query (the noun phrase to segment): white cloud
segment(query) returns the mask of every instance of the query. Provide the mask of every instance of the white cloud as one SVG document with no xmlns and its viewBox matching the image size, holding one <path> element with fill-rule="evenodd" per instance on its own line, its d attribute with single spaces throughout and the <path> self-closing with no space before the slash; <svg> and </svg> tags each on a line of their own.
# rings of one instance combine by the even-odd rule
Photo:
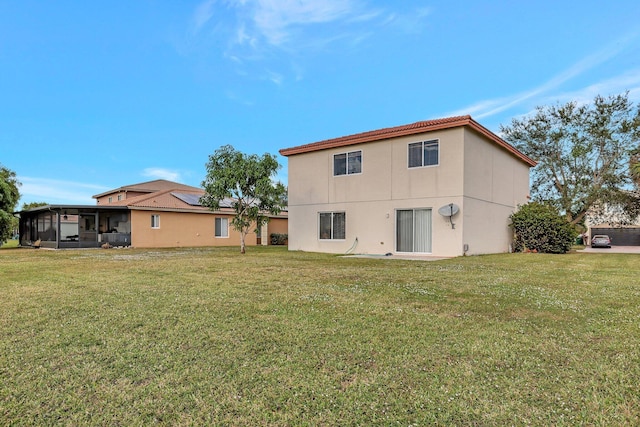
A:
<svg viewBox="0 0 640 427">
<path fill-rule="evenodd" d="M 291 59 L 299 60 L 304 57 L 322 52 L 330 52 L 334 49 L 352 49 L 361 44 L 380 31 L 417 32 L 424 28 L 423 21 L 431 13 L 429 9 L 416 7 L 411 10 L 398 13 L 390 12 L 393 4 L 384 7 L 372 6 L 369 0 L 206 0 L 199 3 L 193 10 L 185 40 L 175 44 L 182 54 L 191 54 L 206 49 L 206 54 L 214 46 L 222 50 L 225 58 L 231 61 L 240 75 L 270 81 L 279 86 L 287 81 L 299 81 L 303 79 L 302 68 L 289 66 Z M 269 73 L 269 77 L 265 79 L 265 62 L 271 62 Z"/>
<path fill-rule="evenodd" d="M 99 185 L 88 184 L 83 182 L 68 181 L 37 177 L 19 176 L 18 179 L 22 184 L 19 190 L 22 197 L 20 203 L 44 202 L 50 204 L 71 204 L 92 205 L 96 203 L 92 196 L 110 189 Z"/>
<path fill-rule="evenodd" d="M 231 90 L 227 90 L 225 93 L 228 99 L 232 101 L 248 107 L 252 107 L 256 105 L 256 101 L 246 98 L 245 98 L 235 92 Z"/>
<path fill-rule="evenodd" d="M 286 51 L 304 50 L 314 46 L 323 46 L 346 37 L 353 39 L 363 39 L 362 32 L 369 33 L 371 29 L 369 23 L 377 19 L 383 26 L 384 10 L 367 8 L 365 0 L 244 0 L 240 1 L 206 0 L 197 6 L 192 14 L 191 27 L 193 36 L 206 28 L 214 28 L 215 37 L 219 42 L 221 33 L 227 31 L 227 48 L 232 50 L 247 47 L 254 50 L 273 48 L 282 49 Z M 424 16 L 426 10 L 420 9 L 414 13 L 408 14 L 404 17 L 412 17 L 412 22 Z M 226 53 L 227 58 L 238 57 L 237 53 Z M 326 25 L 340 24 L 339 30 Z M 224 19 L 216 19 L 224 15 Z"/>
<path fill-rule="evenodd" d="M 252 18 L 256 27 L 269 44 L 280 45 L 290 39 L 292 26 L 326 23 L 350 16 L 354 7 L 353 2 L 348 0 L 257 0 Z"/>
<path fill-rule="evenodd" d="M 590 103 L 598 95 L 606 96 L 620 94 L 628 91 L 630 100 L 636 102 L 640 101 L 640 68 L 627 71 L 621 74 L 593 84 L 576 91 L 567 92 L 556 95 L 553 99 L 549 98 L 545 104 L 552 102 L 558 102 L 562 103 L 572 101 L 579 103 Z"/>
<path fill-rule="evenodd" d="M 479 119 L 492 116 L 526 103 L 525 108 L 532 110 L 535 105 L 547 104 L 552 97 L 551 102 L 575 100 L 577 101 L 584 100 L 589 103 L 597 93 L 604 95 L 623 92 L 627 90 L 634 94 L 639 90 L 640 84 L 638 80 L 640 72 L 636 70 L 628 72 L 589 86 L 580 90 L 560 95 L 544 95 L 559 88 L 565 83 L 618 55 L 637 38 L 638 34 L 630 34 L 611 43 L 604 48 L 584 58 L 537 87 L 511 96 L 481 101 L 461 109 L 445 114 L 451 116 L 470 114 Z"/>
<path fill-rule="evenodd" d="M 420 33 L 424 28 L 424 22 L 427 17 L 431 15 L 431 10 L 428 8 L 419 8 L 409 13 L 400 14 L 395 12 L 388 15 L 385 19 L 384 24 L 390 26 L 397 28 L 403 32 L 413 34 Z"/>
<path fill-rule="evenodd" d="M 197 6 L 193 15 L 193 32 L 196 33 L 200 31 L 210 20 L 213 16 L 213 9 L 215 0 L 207 0 Z"/>
<path fill-rule="evenodd" d="M 154 167 L 150 167 L 152 168 L 147 168 L 143 170 L 142 175 L 149 178 L 160 179 L 164 179 L 166 180 L 179 182 L 180 178 L 180 174 L 178 171 Z"/>
<path fill-rule="evenodd" d="M 267 71 L 267 79 L 277 85 L 282 85 L 282 84 L 284 77 L 280 73 L 269 71 Z"/>
</svg>

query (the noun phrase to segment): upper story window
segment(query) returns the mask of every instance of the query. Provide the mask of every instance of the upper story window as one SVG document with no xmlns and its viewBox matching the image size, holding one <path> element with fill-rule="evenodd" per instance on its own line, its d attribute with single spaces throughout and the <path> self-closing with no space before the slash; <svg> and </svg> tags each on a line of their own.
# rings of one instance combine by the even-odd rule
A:
<svg viewBox="0 0 640 427">
<path fill-rule="evenodd" d="M 119 201 L 123 200 L 122 199 L 122 194 L 118 194 L 117 199 Z"/>
<path fill-rule="evenodd" d="M 151 215 L 151 228 L 157 229 L 160 228 L 160 215 L 156 214 L 152 214 L 154 215 Z"/>
<path fill-rule="evenodd" d="M 108 203 L 112 203 L 113 199 L 110 195 L 108 198 Z"/>
<path fill-rule="evenodd" d="M 429 140 L 422 142 L 412 143 L 408 145 L 408 168 L 430 166 L 434 166 L 439 164 L 439 140 Z"/>
<path fill-rule="evenodd" d="M 362 172 L 362 151 L 358 150 L 360 151 L 356 151 L 345 153 L 335 154 L 333 160 L 334 158 L 334 176 L 353 174 L 358 174 Z"/>
</svg>

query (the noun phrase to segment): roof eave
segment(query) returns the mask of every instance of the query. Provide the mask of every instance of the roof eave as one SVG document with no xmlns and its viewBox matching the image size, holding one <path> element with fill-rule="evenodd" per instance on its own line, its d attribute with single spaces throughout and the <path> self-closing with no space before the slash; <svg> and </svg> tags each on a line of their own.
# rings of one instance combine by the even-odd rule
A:
<svg viewBox="0 0 640 427">
<path fill-rule="evenodd" d="M 415 135 L 428 132 L 465 126 L 467 126 L 494 142 L 531 167 L 535 166 L 537 162 L 527 156 L 467 115 L 445 119 L 415 123 L 408 125 L 371 131 L 344 137 L 335 138 L 289 148 L 282 149 L 278 152 L 284 156 L 288 156 L 334 148 L 344 147 L 363 143 L 379 141 L 410 135 Z"/>
<path fill-rule="evenodd" d="M 14 214 L 23 212 L 27 213 L 31 212 L 50 211 L 57 211 L 65 209 L 71 209 L 94 210 L 128 210 L 128 206 L 119 206 L 97 205 L 83 205 L 61 204 L 52 204 L 48 205 L 40 206 L 30 209 L 24 210 L 14 212 Z"/>
<path fill-rule="evenodd" d="M 513 155 L 521 160 L 527 164 L 531 167 L 535 167 L 537 164 L 537 162 L 518 150 L 510 144 L 471 118 L 469 118 L 468 126 L 473 129 L 477 132 L 490 139 L 500 146 L 505 149 Z"/>
<path fill-rule="evenodd" d="M 422 122 L 418 122 L 407 125 L 365 132 L 348 136 L 329 139 L 317 142 L 279 150 L 279 153 L 284 156 L 299 154 L 333 148 L 348 146 L 362 143 L 386 140 L 398 137 L 423 133 L 425 132 L 462 126 L 466 124 L 471 120 L 470 116 L 455 117 L 452 121 L 447 119 Z"/>
</svg>

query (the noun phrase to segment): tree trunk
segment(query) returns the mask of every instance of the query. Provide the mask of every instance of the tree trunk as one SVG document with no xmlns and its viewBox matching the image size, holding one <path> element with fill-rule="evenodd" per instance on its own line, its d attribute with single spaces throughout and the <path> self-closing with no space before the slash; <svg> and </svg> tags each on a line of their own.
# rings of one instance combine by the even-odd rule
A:
<svg viewBox="0 0 640 427">
<path fill-rule="evenodd" d="M 246 253 L 245 244 L 245 235 L 246 235 L 244 231 L 241 231 L 240 234 L 240 250 L 241 254 L 245 254 Z"/>
</svg>

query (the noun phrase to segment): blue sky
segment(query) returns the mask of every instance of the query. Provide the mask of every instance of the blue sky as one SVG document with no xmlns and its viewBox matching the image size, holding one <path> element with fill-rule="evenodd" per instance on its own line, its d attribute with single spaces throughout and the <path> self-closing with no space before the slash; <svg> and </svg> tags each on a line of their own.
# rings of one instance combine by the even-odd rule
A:
<svg viewBox="0 0 640 427">
<path fill-rule="evenodd" d="M 595 96 L 629 92 L 633 102 L 640 102 L 640 1 L 516 1 L 230 0 L 183 1 L 147 0 L 105 2 L 0 0 L 0 163 L 16 172 L 21 183 L 22 202 L 94 204 L 93 195 L 120 186 L 162 178 L 200 187 L 209 155 L 226 143 L 246 153 L 277 153 L 279 149 L 339 136 L 430 119 L 467 114 L 495 132 L 514 118 L 528 114 L 537 106 L 569 101 L 588 102 Z M 278 157 L 283 167 L 278 177 L 286 184 L 286 158 Z"/>
</svg>

